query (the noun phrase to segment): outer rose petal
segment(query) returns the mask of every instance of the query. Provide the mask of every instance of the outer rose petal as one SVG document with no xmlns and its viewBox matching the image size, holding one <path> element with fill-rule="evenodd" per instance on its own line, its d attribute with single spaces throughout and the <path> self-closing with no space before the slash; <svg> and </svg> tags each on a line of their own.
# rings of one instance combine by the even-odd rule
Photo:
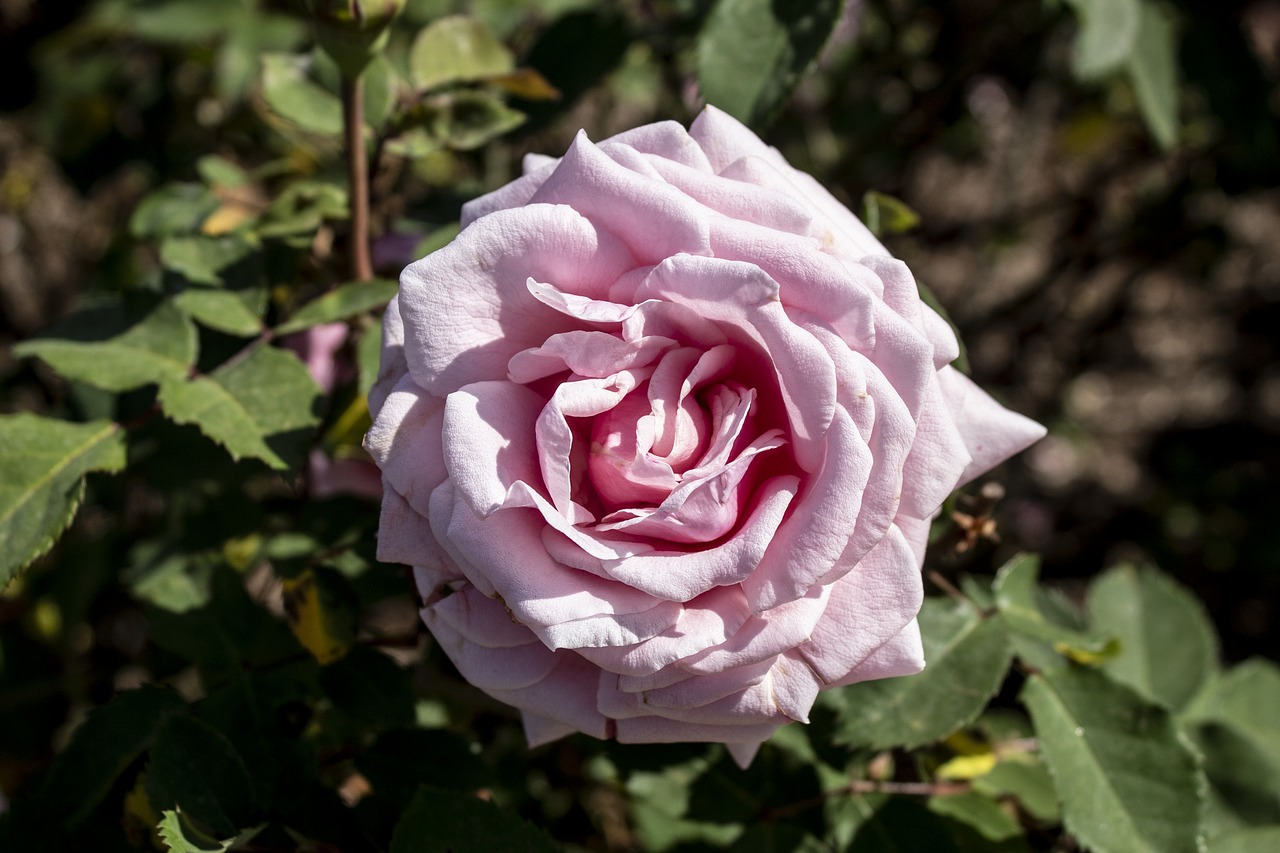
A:
<svg viewBox="0 0 1280 853">
<path fill-rule="evenodd" d="M 920 301 L 912 275 L 828 192 L 727 115 L 709 107 L 688 132 L 671 122 L 641 127 L 595 145 L 580 134 L 563 158 L 526 157 L 525 177 L 467 205 L 456 242 L 407 269 L 384 321 L 382 371 L 369 399 L 374 422 L 365 444 L 384 472 L 379 557 L 413 564 L 427 623 L 460 672 L 488 694 L 519 709 L 532 746 L 577 731 L 627 742 L 721 740 L 743 766 L 781 723 L 805 720 L 819 690 L 917 671 L 924 665 L 918 623 L 922 567 L 930 520 L 949 491 L 1039 438 L 1043 428 L 1004 409 L 949 366 L 959 348 L 950 326 Z"/>
</svg>

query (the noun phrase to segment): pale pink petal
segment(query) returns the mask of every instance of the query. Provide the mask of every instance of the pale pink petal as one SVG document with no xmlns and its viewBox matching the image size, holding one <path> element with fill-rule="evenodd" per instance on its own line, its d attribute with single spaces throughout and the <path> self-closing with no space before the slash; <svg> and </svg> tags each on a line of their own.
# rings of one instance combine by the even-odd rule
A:
<svg viewBox="0 0 1280 853">
<path fill-rule="evenodd" d="M 703 172 L 711 173 L 711 165 L 699 145 L 678 122 L 664 121 L 649 124 L 619 133 L 601 143 L 601 148 L 606 151 L 618 147 L 630 148 L 637 152 Z"/>
<path fill-rule="evenodd" d="M 853 532 L 862 498 L 874 462 L 848 414 L 837 408 L 826 440 L 826 455 L 821 467 L 809 477 L 793 506 L 791 515 L 783 522 L 755 572 L 742 583 L 755 612 L 760 613 L 803 596 L 810 588 L 834 569 Z"/>
<path fill-rule="evenodd" d="M 778 728 L 777 723 L 746 723 L 735 725 L 704 724 L 684 722 L 653 716 L 645 716 L 626 719 L 618 719 L 616 723 L 616 739 L 621 743 L 717 742 L 731 745 L 737 743 L 755 746 L 771 737 Z"/>
<path fill-rule="evenodd" d="M 429 515 L 429 502 L 432 491 L 449 476 L 444 464 L 441 442 L 444 408 L 443 401 L 424 392 L 406 373 L 386 397 L 364 441 L 364 446 L 376 464 L 382 469 L 384 482 L 393 488 L 422 516 Z"/>
<path fill-rule="evenodd" d="M 641 263 L 654 263 L 678 253 L 707 254 L 709 249 L 704 210 L 674 188 L 644 177 L 621 165 L 601 151 L 581 131 L 557 167 L 534 195 L 525 211 L 538 204 L 567 205 L 622 241 Z M 544 281 L 561 282 L 554 276 L 541 276 L 530 270 L 529 275 Z"/>
<path fill-rule="evenodd" d="M 424 389 L 440 397 L 470 382 L 506 378 L 508 361 L 519 352 L 539 345 L 551 335 L 578 326 L 531 295 L 528 280 L 553 281 L 561 292 L 590 295 L 604 292 L 621 273 L 635 264 L 626 249 L 607 233 L 602 233 L 579 213 L 565 206 L 531 205 L 517 210 L 496 212 L 464 230 L 453 243 L 404 269 L 398 305 L 405 325 L 405 355 L 410 372 Z"/>
<path fill-rule="evenodd" d="M 527 743 L 531 749 L 562 738 L 578 731 L 576 728 L 544 716 L 528 711 L 522 711 L 522 723 Z"/>
<path fill-rule="evenodd" d="M 827 687 L 838 687 L 869 680 L 910 675 L 921 672 L 926 666 L 918 622 L 913 618 L 902 631 L 876 649 L 844 677 L 832 683 Z"/>
<path fill-rule="evenodd" d="M 784 651 L 797 647 L 810 639 L 827 606 L 832 589 L 831 585 L 814 586 L 806 595 L 761 614 L 753 614 L 727 641 L 681 661 L 680 666 L 691 673 L 704 675 L 772 660 Z"/>
<path fill-rule="evenodd" d="M 681 255 L 658 264 L 642 286 L 640 295 L 660 297 L 696 310 L 699 315 L 715 322 L 728 334 L 765 357 L 775 376 L 790 425 L 790 439 L 797 462 L 806 470 L 814 470 L 822 456 L 822 439 L 831 419 L 835 401 L 835 378 L 833 366 L 818 341 L 788 318 L 778 298 L 778 284 L 754 265 Z"/>
<path fill-rule="evenodd" d="M 377 559 L 384 562 L 443 569 L 448 561 L 446 554 L 435 538 L 426 517 L 412 508 L 389 484 L 385 484 L 377 538 Z M 461 574 L 451 567 L 448 573 L 460 578 Z"/>
<path fill-rule="evenodd" d="M 957 428 L 972 459 L 963 471 L 958 485 L 962 486 L 1042 438 L 1047 433 L 1044 427 L 1028 418 L 1004 408 L 963 374 L 948 365 L 938 372 L 938 381 Z"/>
<path fill-rule="evenodd" d="M 407 361 L 404 355 L 404 328 L 399 309 L 399 297 L 395 296 L 389 303 L 383 316 L 381 326 L 381 348 L 380 365 L 376 379 L 368 394 L 368 405 L 372 417 L 376 418 L 387 396 L 393 388 L 408 371 Z"/>
<path fill-rule="evenodd" d="M 812 177 L 793 168 L 772 148 L 767 145 L 733 117 L 709 105 L 695 121 L 689 134 L 700 143 L 717 174 L 727 168 L 735 161 L 744 157 L 760 157 L 774 164 L 787 179 L 796 197 L 810 205 L 829 222 L 843 250 L 853 256 L 890 254 L 861 222 Z"/>
<path fill-rule="evenodd" d="M 515 382 L 527 383 L 568 370 L 578 376 L 590 378 L 603 378 L 621 371 L 649 365 L 662 354 L 676 345 L 675 340 L 651 335 L 628 342 L 618 335 L 595 331 L 576 330 L 550 336 L 540 346 L 515 354 L 508 365 L 508 378 Z"/>
<path fill-rule="evenodd" d="M 558 158 L 543 157 L 539 155 L 526 155 L 524 165 L 524 175 L 498 189 L 463 204 L 461 212 L 460 225 L 464 229 L 477 219 L 496 211 L 524 207 L 536 192 L 549 177 L 559 162 Z"/>
<path fill-rule="evenodd" d="M 919 610 L 923 597 L 923 588 L 914 553 L 896 526 L 892 528 L 877 547 L 871 550 L 856 566 L 833 585 L 830 601 L 809 642 L 798 648 L 803 658 L 824 681 L 830 683 L 840 679 L 893 636 L 899 634 Z"/>
</svg>

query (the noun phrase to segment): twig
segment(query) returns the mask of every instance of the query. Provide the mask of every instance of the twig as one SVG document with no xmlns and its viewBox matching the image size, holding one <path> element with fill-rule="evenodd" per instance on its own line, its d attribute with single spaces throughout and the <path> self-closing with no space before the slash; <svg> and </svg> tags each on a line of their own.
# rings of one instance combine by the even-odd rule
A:
<svg viewBox="0 0 1280 853">
<path fill-rule="evenodd" d="M 373 277 L 369 240 L 369 180 L 367 155 L 363 134 L 363 114 L 361 77 L 349 78 L 344 74 L 341 88 L 349 193 L 351 273 L 354 279 L 360 281 L 370 281 Z"/>
</svg>

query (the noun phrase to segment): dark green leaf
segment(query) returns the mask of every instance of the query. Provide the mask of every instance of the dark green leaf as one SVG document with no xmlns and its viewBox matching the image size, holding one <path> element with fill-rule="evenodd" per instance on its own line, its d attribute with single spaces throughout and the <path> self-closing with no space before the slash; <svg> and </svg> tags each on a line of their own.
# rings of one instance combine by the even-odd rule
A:
<svg viewBox="0 0 1280 853">
<path fill-rule="evenodd" d="M 172 183 L 160 187 L 143 198 L 130 219 L 129 230 L 134 237 L 141 239 L 187 234 L 197 231 L 202 222 L 218 207 L 218 200 L 205 186 L 193 183 Z"/>
<path fill-rule="evenodd" d="M 390 853 L 492 853 L 497 850 L 506 853 L 554 853 L 559 847 L 538 828 L 488 802 L 481 801 L 473 796 L 423 787 L 418 792 L 393 832 Z"/>
<path fill-rule="evenodd" d="M 1013 558 L 998 571 L 993 587 L 1001 619 L 1018 635 L 1049 644 L 1057 653 L 1091 663 L 1098 662 L 1118 651 L 1118 646 L 1113 638 L 1091 635 L 1067 625 L 1065 619 L 1055 617 L 1052 604 L 1037 585 L 1039 570 L 1039 558 L 1033 555 L 1021 554 Z M 1042 658 L 1033 662 L 1044 667 Z"/>
<path fill-rule="evenodd" d="M 178 614 L 148 606 L 145 612 L 150 637 L 160 648 L 197 664 L 209 674 L 225 672 L 245 664 L 261 663 L 295 655 L 303 655 L 303 651 L 285 625 L 247 595 L 242 576 L 227 568 L 221 568 L 214 573 L 210 603 L 204 607 Z"/>
<path fill-rule="evenodd" d="M 109 792 L 117 778 L 150 746 L 165 722 L 185 710 L 185 703 L 175 692 L 163 688 L 148 686 L 120 693 L 107 704 L 94 711 L 76 731 L 67 747 L 58 757 L 44 783 L 41 796 L 69 826 L 77 824 L 87 816 Z"/>
<path fill-rule="evenodd" d="M 256 249 L 256 240 L 250 235 L 234 232 L 218 236 L 172 236 L 164 239 L 160 247 L 160 259 L 165 268 L 180 274 L 190 282 L 218 286 L 224 282 L 220 272 L 249 256 Z"/>
<path fill-rule="evenodd" d="M 337 708 L 360 723 L 376 727 L 405 726 L 414 720 L 413 696 L 409 674 L 384 654 L 366 646 L 355 646 L 345 657 L 321 669 L 320 682 L 323 689 Z"/>
<path fill-rule="evenodd" d="M 916 802 L 905 797 L 855 797 L 861 807 L 872 812 L 858 823 L 852 842 L 844 849 L 848 853 L 961 853 L 947 828 L 946 822 Z"/>
<path fill-rule="evenodd" d="M 1209 783 L 1210 807 L 1206 816 L 1206 828 L 1212 835 L 1215 829 L 1234 829 L 1241 825 L 1264 824 L 1280 824 L 1280 771 L 1259 749 L 1254 741 L 1228 724 L 1209 722 L 1194 726 L 1189 733 L 1203 759 L 1204 771 Z"/>
<path fill-rule="evenodd" d="M 46 552 L 71 522 L 83 497 L 85 475 L 91 471 L 119 472 L 126 464 L 126 446 L 124 432 L 116 424 L 106 421 L 77 424 L 24 413 L 0 416 L 0 588 L 4 587 L 15 573 Z"/>
<path fill-rule="evenodd" d="M 262 318 L 251 309 L 237 293 L 221 289 L 191 287 L 174 296 L 174 304 L 191 318 L 209 328 L 239 337 L 254 337 L 262 331 Z"/>
<path fill-rule="evenodd" d="M 1043 755 L 1062 799 L 1065 825 L 1085 845 L 1098 853 L 1196 853 L 1203 843 L 1200 819 L 1206 785 L 1193 750 L 1166 710 L 1149 702 L 1096 670 L 1074 667 L 1031 676 L 1020 695 L 1031 713 Z"/>
<path fill-rule="evenodd" d="M 1018 822 L 1005 811 L 995 799 L 976 791 L 969 791 L 964 793 L 929 797 L 928 808 L 934 813 L 967 825 L 984 838 L 993 841 L 1004 841 L 1022 836 L 1022 829 Z"/>
<path fill-rule="evenodd" d="M 698 40 L 697 58 L 698 80 L 707 103 L 717 106 L 751 126 L 757 128 L 769 122 L 783 106 L 800 81 L 813 65 L 839 19 L 843 5 L 837 0 L 797 0 L 783 4 L 772 0 L 719 0 L 708 17 Z"/>
<path fill-rule="evenodd" d="M 1179 134 L 1178 107 L 1177 32 L 1161 7 L 1151 0 L 1143 0 L 1141 7 L 1141 19 L 1136 41 L 1127 64 L 1128 71 L 1142 116 L 1150 132 L 1162 149 L 1168 150 L 1177 143 Z"/>
<path fill-rule="evenodd" d="M 941 739 L 977 717 L 1002 682 L 1013 655 L 1002 625 L 996 619 L 984 619 L 967 605 L 946 599 L 928 598 L 919 616 L 927 665 L 924 671 L 915 675 L 861 683 L 830 693 L 840 713 L 835 739 L 849 745 L 876 748 L 904 746 L 909 748 Z"/>
<path fill-rule="evenodd" d="M 384 733 L 356 759 L 356 765 L 381 796 L 398 791 L 406 803 L 420 785 L 469 793 L 493 784 L 492 774 L 465 738 L 453 733 L 437 729 L 395 729 Z"/>
<path fill-rule="evenodd" d="M 108 325 L 74 339 L 52 337 L 28 340 L 13 349 L 20 357 L 38 356 L 67 379 L 83 382 L 109 391 L 120 392 L 170 379 L 185 377 L 196 357 L 196 330 L 188 318 L 169 301 L 155 303 L 149 312 L 118 334 Z"/>
<path fill-rule="evenodd" d="M 398 282 L 386 280 L 374 280 L 366 282 L 354 282 L 343 285 L 309 302 L 274 330 L 280 335 L 298 332 L 315 325 L 347 319 L 385 305 L 398 292 Z"/>
<path fill-rule="evenodd" d="M 462 16 L 449 16 L 436 21 L 419 33 L 410 50 L 409 63 L 412 82 L 418 90 L 428 90 L 452 83 L 477 81 L 511 72 L 515 66 L 513 55 L 493 34 L 483 22 L 473 18 Z"/>
<path fill-rule="evenodd" d="M 136 598 L 173 613 L 182 613 L 205 606 L 210 600 L 211 579 L 215 568 L 214 558 L 210 555 L 173 554 L 160 559 L 133 566 L 122 575 L 122 579 Z"/>
<path fill-rule="evenodd" d="M 214 728 L 196 719 L 184 716 L 170 718 L 161 729 L 151 750 L 147 770 L 146 787 L 153 808 L 164 810 L 176 808 L 218 838 L 232 838 L 242 826 L 247 825 L 255 810 L 252 783 L 242 760 L 228 740 Z"/>
<path fill-rule="evenodd" d="M 1228 724 L 1253 741 L 1259 751 L 1275 767 L 1280 768 L 1280 728 L 1277 724 L 1275 709 L 1280 708 L 1280 669 L 1273 663 L 1257 657 L 1236 666 L 1211 685 L 1206 695 L 1197 700 L 1187 712 L 1188 716 L 1198 720 L 1212 720 Z"/>
<path fill-rule="evenodd" d="M 298 181 L 291 184 L 268 206 L 257 229 L 258 235 L 264 239 L 298 237 L 306 244 L 310 243 L 316 231 L 325 220 L 340 220 L 348 217 L 346 189 L 321 181 Z"/>
<path fill-rule="evenodd" d="M 1119 637 L 1121 653 L 1104 661 L 1103 668 L 1117 680 L 1132 687 L 1146 698 L 1159 702 L 1176 711 L 1184 708 L 1217 669 L 1217 642 L 1213 627 L 1199 602 L 1185 589 L 1154 569 L 1123 566 L 1108 571 L 1092 584 L 1088 594 L 1087 605 L 1094 628 Z"/>
<path fill-rule="evenodd" d="M 208 436 L 224 446 L 234 459 L 257 458 L 278 469 L 288 469 L 301 463 L 312 430 L 320 420 L 314 411 L 321 391 L 295 354 L 274 347 L 258 346 L 248 355 L 218 369 L 209 376 L 182 381 L 169 381 L 161 385 L 159 399 L 165 414 L 176 422 L 195 424 Z"/>
<path fill-rule="evenodd" d="M 337 97 L 323 88 L 308 76 L 311 57 L 283 54 L 267 54 L 262 57 L 262 94 L 269 108 L 281 118 L 309 132 L 335 136 L 341 134 L 343 127 L 341 102 Z"/>
</svg>

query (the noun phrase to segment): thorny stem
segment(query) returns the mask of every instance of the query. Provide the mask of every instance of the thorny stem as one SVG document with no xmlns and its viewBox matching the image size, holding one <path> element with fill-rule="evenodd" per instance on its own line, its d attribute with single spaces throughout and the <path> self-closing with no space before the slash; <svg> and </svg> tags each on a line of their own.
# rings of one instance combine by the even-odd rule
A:
<svg viewBox="0 0 1280 853">
<path fill-rule="evenodd" d="M 369 240 L 369 181 L 367 155 L 363 134 L 363 113 L 361 77 L 350 78 L 344 74 L 341 87 L 344 133 L 349 189 L 350 252 L 352 277 L 358 281 L 370 281 L 373 277 Z"/>
</svg>

